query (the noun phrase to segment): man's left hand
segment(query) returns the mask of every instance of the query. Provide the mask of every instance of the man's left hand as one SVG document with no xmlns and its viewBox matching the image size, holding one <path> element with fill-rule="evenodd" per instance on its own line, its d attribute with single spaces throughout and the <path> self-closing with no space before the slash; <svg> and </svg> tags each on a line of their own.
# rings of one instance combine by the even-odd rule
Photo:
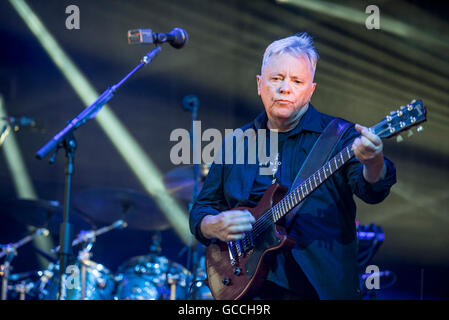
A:
<svg viewBox="0 0 449 320">
<path fill-rule="evenodd" d="M 386 170 L 384 163 L 383 152 L 383 144 L 381 139 L 367 128 L 363 126 L 356 124 L 355 129 L 362 135 L 354 140 L 352 147 L 356 158 L 364 165 L 363 172 L 364 178 L 370 183 L 374 183 L 383 178 Z"/>
</svg>

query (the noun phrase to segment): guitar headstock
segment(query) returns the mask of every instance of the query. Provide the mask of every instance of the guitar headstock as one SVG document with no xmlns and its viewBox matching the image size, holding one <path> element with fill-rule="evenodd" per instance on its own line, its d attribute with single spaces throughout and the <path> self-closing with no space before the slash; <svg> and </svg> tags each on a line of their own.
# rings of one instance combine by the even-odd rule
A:
<svg viewBox="0 0 449 320">
<path fill-rule="evenodd" d="M 420 99 L 411 101 L 407 106 L 401 106 L 399 110 L 393 111 L 383 119 L 377 124 L 370 129 L 381 138 L 384 139 L 392 137 L 397 135 L 427 120 L 426 118 L 427 110 Z"/>
</svg>

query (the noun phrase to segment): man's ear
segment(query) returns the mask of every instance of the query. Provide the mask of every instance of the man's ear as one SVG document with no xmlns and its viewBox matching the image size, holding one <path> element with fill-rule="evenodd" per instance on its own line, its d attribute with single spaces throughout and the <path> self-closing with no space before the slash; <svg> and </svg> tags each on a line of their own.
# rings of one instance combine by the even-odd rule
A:
<svg viewBox="0 0 449 320">
<path fill-rule="evenodd" d="M 257 83 L 257 90 L 259 97 L 260 95 L 260 89 L 261 77 L 260 75 L 256 75 Z"/>
<path fill-rule="evenodd" d="M 309 102 L 315 90 L 317 83 L 313 82 L 315 83 L 312 83 L 312 88 L 311 93 L 309 98 Z"/>
</svg>

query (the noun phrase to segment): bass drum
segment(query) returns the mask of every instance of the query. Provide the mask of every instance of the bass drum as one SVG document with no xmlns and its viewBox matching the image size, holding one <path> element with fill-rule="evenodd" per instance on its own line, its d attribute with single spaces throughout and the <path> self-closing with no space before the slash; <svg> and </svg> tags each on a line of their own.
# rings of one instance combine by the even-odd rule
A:
<svg viewBox="0 0 449 320">
<path fill-rule="evenodd" d="M 187 299 L 190 281 L 190 272 L 185 268 L 179 264 L 169 261 L 166 257 L 151 255 L 134 257 L 127 261 L 119 267 L 116 279 L 118 283 L 115 299 L 120 300 L 182 300 Z"/>
<path fill-rule="evenodd" d="M 82 279 L 83 267 L 85 271 L 85 295 L 84 300 L 112 300 L 115 287 L 115 283 L 112 273 L 102 265 L 89 260 L 84 260 L 73 265 L 69 265 L 66 269 L 66 274 L 63 275 L 63 291 L 64 295 L 61 300 L 81 300 L 82 296 Z M 39 282 L 39 300 L 57 300 L 59 288 L 59 264 L 50 264 L 49 268 L 43 272 Z"/>
</svg>

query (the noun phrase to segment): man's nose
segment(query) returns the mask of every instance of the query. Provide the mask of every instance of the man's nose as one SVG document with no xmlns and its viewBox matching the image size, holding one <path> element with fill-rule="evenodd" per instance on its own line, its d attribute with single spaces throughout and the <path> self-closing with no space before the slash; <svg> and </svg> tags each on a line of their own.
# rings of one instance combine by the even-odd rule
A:
<svg viewBox="0 0 449 320">
<path fill-rule="evenodd" d="M 282 94 L 289 94 L 291 92 L 291 88 L 289 82 L 287 81 L 283 81 L 280 83 L 279 92 Z"/>
</svg>

